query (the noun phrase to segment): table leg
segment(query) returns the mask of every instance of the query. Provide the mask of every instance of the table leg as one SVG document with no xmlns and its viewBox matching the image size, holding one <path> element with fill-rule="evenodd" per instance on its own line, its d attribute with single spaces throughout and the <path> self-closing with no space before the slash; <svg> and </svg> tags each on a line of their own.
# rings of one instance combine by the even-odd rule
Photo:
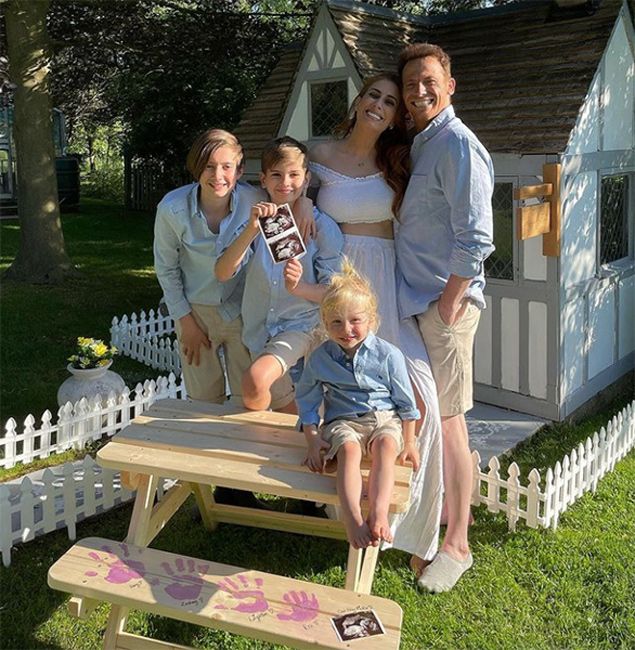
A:
<svg viewBox="0 0 635 650">
<path fill-rule="evenodd" d="M 216 528 L 218 522 L 216 520 L 213 513 L 215 502 L 212 492 L 211 486 L 207 485 L 202 485 L 195 483 L 190 483 L 190 487 L 195 497 L 201 516 L 203 524 L 207 530 L 212 531 Z"/>
<path fill-rule="evenodd" d="M 159 478 L 158 476 L 140 475 L 138 481 L 137 493 L 134 504 L 126 542 L 139 546 L 147 546 L 149 533 L 149 525 Z M 113 604 L 109 617 L 104 637 L 104 650 L 115 650 L 118 636 L 124 630 L 127 618 L 128 608 Z"/>
<path fill-rule="evenodd" d="M 345 584 L 345 589 L 364 594 L 370 594 L 377 562 L 379 550 L 379 546 L 370 546 L 365 549 L 355 549 L 350 545 L 348 558 L 346 579 Z"/>
<path fill-rule="evenodd" d="M 349 548 L 345 585 L 345 589 L 352 591 L 356 591 L 356 589 L 359 579 L 363 556 L 363 549 L 356 549 L 352 546 L 349 546 Z"/>
<path fill-rule="evenodd" d="M 379 546 L 370 546 L 365 549 L 364 556 L 358 583 L 355 591 L 364 594 L 370 594 L 374 577 L 379 551 Z"/>
</svg>

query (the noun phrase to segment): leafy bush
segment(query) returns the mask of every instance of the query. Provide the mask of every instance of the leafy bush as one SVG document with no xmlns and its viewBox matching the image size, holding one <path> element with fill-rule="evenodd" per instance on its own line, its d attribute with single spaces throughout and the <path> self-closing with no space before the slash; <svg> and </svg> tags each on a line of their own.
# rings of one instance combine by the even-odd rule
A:
<svg viewBox="0 0 635 650">
<path fill-rule="evenodd" d="M 84 196 L 108 200 L 122 204 L 124 201 L 124 173 L 123 166 L 116 165 L 102 167 L 94 170 L 83 173 L 81 179 L 81 189 Z"/>
</svg>

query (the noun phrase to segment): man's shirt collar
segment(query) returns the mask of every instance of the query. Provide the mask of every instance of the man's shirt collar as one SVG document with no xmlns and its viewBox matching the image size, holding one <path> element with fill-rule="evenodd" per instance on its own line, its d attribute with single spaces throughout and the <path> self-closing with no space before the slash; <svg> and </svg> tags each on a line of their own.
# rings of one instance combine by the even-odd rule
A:
<svg viewBox="0 0 635 650">
<path fill-rule="evenodd" d="M 451 104 L 441 111 L 427 126 L 427 127 L 417 134 L 413 140 L 412 149 L 414 150 L 421 146 L 442 130 L 451 120 L 455 118 L 455 112 L 453 107 Z"/>
</svg>

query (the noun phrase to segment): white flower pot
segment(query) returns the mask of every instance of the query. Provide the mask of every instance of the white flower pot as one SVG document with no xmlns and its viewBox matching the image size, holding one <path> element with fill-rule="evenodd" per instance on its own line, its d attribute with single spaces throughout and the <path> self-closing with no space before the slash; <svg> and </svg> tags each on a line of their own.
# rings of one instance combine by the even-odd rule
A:
<svg viewBox="0 0 635 650">
<path fill-rule="evenodd" d="M 67 402 L 75 403 L 84 397 L 89 399 L 100 393 L 102 399 L 102 403 L 105 407 L 108 395 L 113 390 L 118 396 L 125 387 L 125 381 L 116 373 L 109 370 L 112 360 L 106 365 L 97 368 L 81 369 L 74 368 L 70 362 L 67 367 L 72 376 L 66 379 L 59 388 L 57 395 L 57 403 L 61 406 Z"/>
</svg>

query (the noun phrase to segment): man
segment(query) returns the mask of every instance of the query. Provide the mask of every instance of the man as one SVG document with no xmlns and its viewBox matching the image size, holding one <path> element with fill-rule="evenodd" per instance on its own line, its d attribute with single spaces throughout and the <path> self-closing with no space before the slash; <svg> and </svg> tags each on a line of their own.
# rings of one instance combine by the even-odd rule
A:
<svg viewBox="0 0 635 650">
<path fill-rule="evenodd" d="M 489 154 L 475 136 L 455 115 L 451 100 L 456 85 L 451 73 L 449 56 L 438 46 L 420 42 L 409 46 L 400 53 L 399 70 L 403 85 L 403 100 L 417 131 L 411 150 L 412 174 L 400 212 L 400 225 L 396 238 L 399 291 L 398 295 L 401 317 L 416 316 L 429 356 L 439 395 L 444 447 L 443 454 L 447 531 L 439 553 L 426 568 L 421 558 L 413 558 L 413 569 L 420 570 L 419 585 L 431 592 L 449 591 L 473 562 L 468 541 L 472 479 L 472 469 L 465 414 L 472 406 L 472 347 L 481 309 L 485 308 L 483 262 L 494 249 L 491 199 L 494 181 L 493 167 Z"/>
</svg>

